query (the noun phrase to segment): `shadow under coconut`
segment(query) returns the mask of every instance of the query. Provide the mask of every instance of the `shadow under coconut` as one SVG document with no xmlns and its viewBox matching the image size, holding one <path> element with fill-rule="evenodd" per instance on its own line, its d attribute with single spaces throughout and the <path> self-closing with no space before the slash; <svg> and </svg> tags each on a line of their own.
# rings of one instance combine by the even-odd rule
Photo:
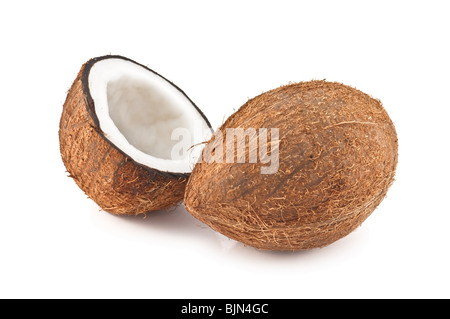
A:
<svg viewBox="0 0 450 319">
<path fill-rule="evenodd" d="M 138 216 L 126 216 L 112 215 L 115 217 L 137 225 L 154 229 L 164 230 L 168 232 L 183 236 L 201 236 L 203 242 L 208 242 L 220 246 L 221 250 L 228 253 L 245 254 L 252 254 L 264 255 L 270 258 L 274 257 L 277 258 L 297 256 L 309 254 L 315 251 L 279 251 L 261 250 L 244 244 L 229 238 L 217 232 L 192 216 L 185 208 L 183 204 L 179 204 L 178 206 L 164 210 L 151 212 L 146 215 Z"/>
<path fill-rule="evenodd" d="M 266 260 L 275 260 L 279 261 L 286 260 L 304 259 L 315 258 L 325 254 L 335 254 L 339 250 L 348 246 L 352 246 L 356 243 L 344 238 L 333 244 L 326 247 L 309 250 L 292 251 L 260 250 L 231 239 L 215 231 L 192 216 L 185 208 L 183 203 L 170 209 L 152 212 L 146 215 L 132 216 L 122 216 L 110 214 L 97 208 L 94 216 L 103 220 L 98 223 L 109 231 L 113 230 L 122 236 L 128 232 L 124 232 L 118 231 L 117 225 L 117 221 L 126 222 L 128 226 L 141 228 L 146 228 L 145 231 L 161 231 L 176 235 L 178 237 L 195 237 L 200 238 L 202 243 L 209 245 L 215 246 L 214 249 L 219 249 L 224 253 L 239 258 L 246 258 L 251 257 Z M 114 223 L 114 226 L 108 227 L 108 219 Z M 96 215 L 101 214 L 102 216 Z"/>
<path fill-rule="evenodd" d="M 163 210 L 151 212 L 145 215 L 131 216 L 123 216 L 111 214 L 101 209 L 96 205 L 93 208 L 93 216 L 95 224 L 103 230 L 121 237 L 140 236 L 145 236 L 148 234 L 162 233 L 166 236 L 172 236 L 179 240 L 185 238 L 193 238 L 202 242 L 202 246 L 196 246 L 201 250 L 203 245 L 207 245 L 218 251 L 237 256 L 249 256 L 259 255 L 261 251 L 243 244 L 227 237 L 215 231 L 200 221 L 194 218 L 185 208 L 183 204 L 179 204 L 178 206 Z"/>
<path fill-rule="evenodd" d="M 122 219 L 129 223 L 154 229 L 162 230 L 179 235 L 196 236 L 200 235 L 205 236 L 205 232 L 208 237 L 214 238 L 214 231 L 190 215 L 186 210 L 183 204 L 179 204 L 178 206 L 163 210 L 151 212 L 145 215 L 131 216 L 125 216 L 113 215 L 115 218 Z"/>
</svg>

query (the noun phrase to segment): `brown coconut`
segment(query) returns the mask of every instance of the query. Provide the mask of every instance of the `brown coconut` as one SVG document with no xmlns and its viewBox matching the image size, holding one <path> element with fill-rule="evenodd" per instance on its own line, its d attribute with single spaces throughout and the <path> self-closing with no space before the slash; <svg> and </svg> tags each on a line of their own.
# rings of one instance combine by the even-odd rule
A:
<svg viewBox="0 0 450 319">
<path fill-rule="evenodd" d="M 313 81 L 284 86 L 262 94 L 248 101 L 221 126 L 223 141 L 213 137 L 202 152 L 214 155 L 215 149 L 226 148 L 226 128 L 279 128 L 279 141 L 269 141 L 267 147 L 279 147 L 279 170 L 273 174 L 261 174 L 260 168 L 267 165 L 260 162 L 249 164 L 249 154 L 258 150 L 249 149 L 250 141 L 258 136 L 250 136 L 246 149 L 246 163 L 227 163 L 207 162 L 204 158 L 195 168 L 189 180 L 185 195 L 185 207 L 192 215 L 215 230 L 233 239 L 257 248 L 272 250 L 304 250 L 328 245 L 352 232 L 371 214 L 384 198 L 393 181 L 397 162 L 397 135 L 393 124 L 380 101 L 360 91 L 346 85 L 321 81 Z"/>
<path fill-rule="evenodd" d="M 96 102 L 92 95 L 90 75 L 92 68 L 100 62 L 109 61 L 108 72 L 115 73 L 113 60 L 119 63 L 130 63 L 130 68 L 135 68 L 139 77 L 141 72 L 146 76 L 152 76 L 164 86 L 168 86 L 170 90 L 178 92 L 178 98 L 185 99 L 185 104 L 190 108 L 189 112 L 197 113 L 204 126 L 210 127 L 208 120 L 189 98 L 178 87 L 150 69 L 129 59 L 119 56 L 105 56 L 92 59 L 83 65 L 68 93 L 67 98 L 64 104 L 60 124 L 59 136 L 61 156 L 68 172 L 81 189 L 104 210 L 114 214 L 134 215 L 167 208 L 175 205 L 183 199 L 185 187 L 191 170 L 173 171 L 160 169 L 140 163 L 109 139 L 105 135 L 97 114 L 97 107 Z M 130 74 L 131 79 L 127 79 L 128 86 L 121 91 L 128 92 L 131 100 L 142 87 L 133 90 L 133 73 Z M 121 75 L 119 71 L 114 74 L 116 83 L 120 86 Z M 119 90 L 118 95 L 124 94 Z M 123 116 L 120 112 L 117 117 Z"/>
</svg>

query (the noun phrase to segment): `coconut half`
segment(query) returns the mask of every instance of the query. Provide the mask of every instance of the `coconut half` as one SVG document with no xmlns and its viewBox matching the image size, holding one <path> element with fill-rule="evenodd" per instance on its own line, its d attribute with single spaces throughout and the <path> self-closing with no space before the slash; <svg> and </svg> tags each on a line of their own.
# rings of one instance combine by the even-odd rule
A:
<svg viewBox="0 0 450 319">
<path fill-rule="evenodd" d="M 103 209 L 114 214 L 125 214 L 134 215 L 167 208 L 177 204 L 183 199 L 186 183 L 201 151 L 200 144 L 211 137 L 211 125 L 204 115 L 182 90 L 166 79 L 148 68 L 129 59 L 119 56 L 103 56 L 91 60 L 83 65 L 69 92 L 63 108 L 59 133 L 61 155 L 68 172 L 82 190 Z"/>
</svg>

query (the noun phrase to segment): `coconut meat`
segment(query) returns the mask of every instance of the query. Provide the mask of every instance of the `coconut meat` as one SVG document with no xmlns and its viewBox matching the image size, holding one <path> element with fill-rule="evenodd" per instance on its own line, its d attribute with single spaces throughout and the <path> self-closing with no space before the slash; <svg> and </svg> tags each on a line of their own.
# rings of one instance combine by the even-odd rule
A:
<svg viewBox="0 0 450 319">
<path fill-rule="evenodd" d="M 157 74 L 135 63 L 122 59 L 111 58 L 96 62 L 92 67 L 89 74 L 89 89 L 94 102 L 100 128 L 104 134 L 114 145 L 136 161 L 144 165 L 164 172 L 181 173 L 190 173 L 201 151 L 198 147 L 189 147 L 202 143 L 212 135 L 208 124 L 201 114 L 189 99 L 175 86 Z M 179 144 L 183 143 L 182 151 L 173 156 L 174 149 L 180 149 Z"/>
</svg>

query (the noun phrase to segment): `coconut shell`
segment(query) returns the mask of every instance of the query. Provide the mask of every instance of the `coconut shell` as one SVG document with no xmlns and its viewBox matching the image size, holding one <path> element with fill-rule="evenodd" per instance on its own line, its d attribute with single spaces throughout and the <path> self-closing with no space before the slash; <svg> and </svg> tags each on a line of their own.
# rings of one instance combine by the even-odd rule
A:
<svg viewBox="0 0 450 319">
<path fill-rule="evenodd" d="M 99 121 L 95 112 L 95 105 L 89 91 L 88 78 L 91 67 L 98 61 L 109 58 L 120 58 L 138 64 L 126 58 L 118 56 L 106 56 L 93 59 L 84 64 L 69 91 L 64 105 L 60 123 L 59 136 L 61 156 L 68 172 L 81 189 L 104 210 L 114 214 L 133 215 L 164 209 L 175 205 L 182 201 L 186 184 L 189 174 L 162 172 L 143 165 L 135 161 L 109 141 L 104 135 L 99 125 Z M 153 71 L 141 65 L 149 71 Z"/>
<path fill-rule="evenodd" d="M 249 152 L 257 152 L 246 144 L 246 163 L 225 163 L 225 156 L 222 163 L 202 161 L 196 165 L 189 180 L 185 195 L 185 207 L 192 215 L 215 230 L 233 239 L 257 248 L 272 250 L 301 250 L 326 246 L 347 235 L 359 226 L 371 214 L 384 198 L 393 181 L 398 157 L 397 135 L 393 124 L 380 101 L 360 91 L 346 85 L 321 81 L 312 81 L 283 86 L 255 97 L 247 102 L 220 127 L 224 141 L 213 137 L 205 147 L 204 154 L 218 148 L 221 144 L 226 149 L 226 128 L 279 128 L 279 170 L 274 174 L 261 174 L 260 168 L 267 165 L 260 162 L 248 163 Z"/>
</svg>

